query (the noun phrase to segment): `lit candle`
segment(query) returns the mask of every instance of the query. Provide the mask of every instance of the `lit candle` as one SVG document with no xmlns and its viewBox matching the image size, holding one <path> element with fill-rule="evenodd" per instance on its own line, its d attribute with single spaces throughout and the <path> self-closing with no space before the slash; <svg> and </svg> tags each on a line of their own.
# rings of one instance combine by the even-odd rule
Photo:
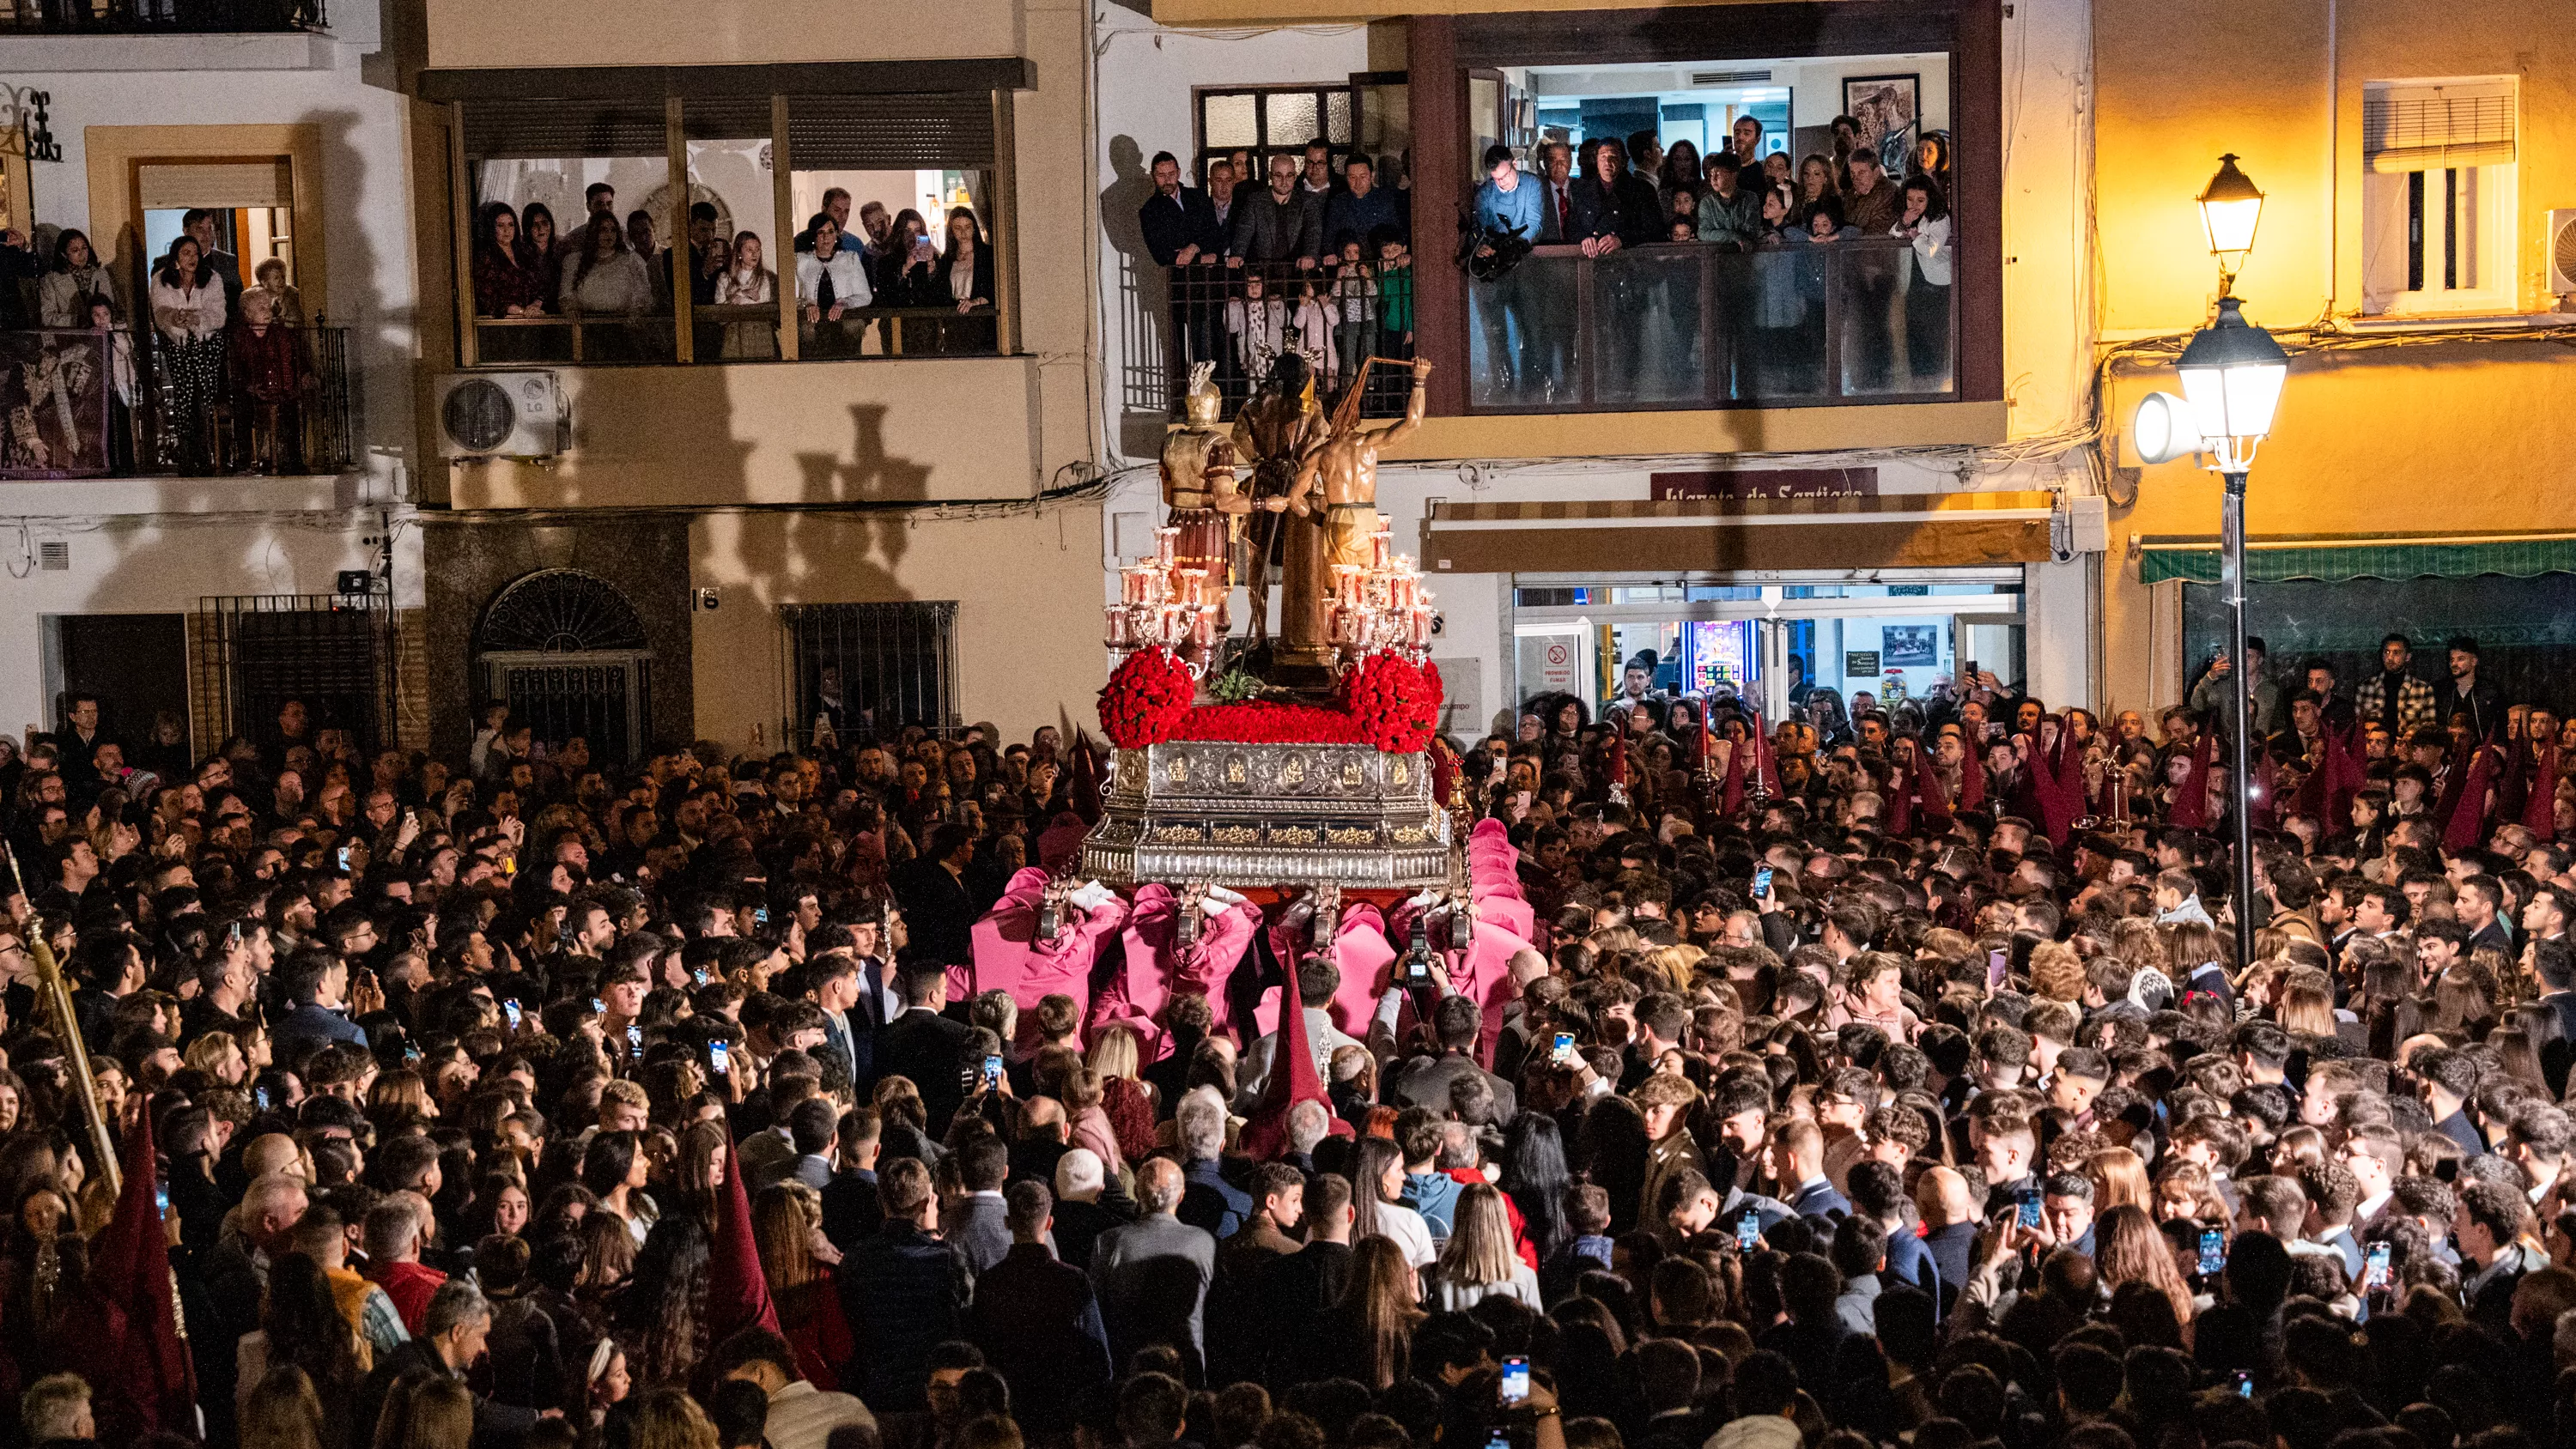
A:
<svg viewBox="0 0 2576 1449">
<path fill-rule="evenodd" d="M 1213 646 L 1215 636 L 1213 610 L 1202 606 L 1194 612 L 1192 636 L 1195 643 L 1203 649 Z"/>
<path fill-rule="evenodd" d="M 1372 534 L 1372 561 L 1374 568 L 1383 569 L 1387 567 L 1389 559 L 1390 535 L 1386 530 L 1380 530 Z"/>
<path fill-rule="evenodd" d="M 1176 542 L 1178 530 L 1170 526 L 1156 529 L 1157 548 L 1156 563 L 1167 570 L 1174 562 Z"/>
<path fill-rule="evenodd" d="M 1110 610 L 1107 617 L 1109 627 L 1108 644 L 1110 648 L 1123 650 L 1131 647 L 1131 632 L 1129 616 L 1126 610 L 1122 608 Z"/>
</svg>

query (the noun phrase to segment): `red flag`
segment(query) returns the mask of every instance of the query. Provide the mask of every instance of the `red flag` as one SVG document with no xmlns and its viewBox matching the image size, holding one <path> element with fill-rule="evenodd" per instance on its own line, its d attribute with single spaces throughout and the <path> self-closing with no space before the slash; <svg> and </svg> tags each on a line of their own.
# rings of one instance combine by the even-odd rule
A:
<svg viewBox="0 0 2576 1449">
<path fill-rule="evenodd" d="M 1270 1160 L 1287 1150 L 1288 1115 L 1296 1103 L 1308 1100 L 1324 1103 L 1329 1114 L 1331 1102 L 1316 1070 L 1307 1037 L 1296 967 L 1292 964 L 1283 972 L 1282 1001 L 1277 1047 L 1261 1099 L 1239 1133 L 1239 1149 L 1256 1160 Z"/>
<path fill-rule="evenodd" d="M 1918 765 L 1919 755 L 1918 751 L 1902 758 L 1891 778 L 1884 805 L 1885 809 L 1886 833 L 1892 837 L 1903 838 L 1911 835 L 1913 824 L 1913 805 L 1918 789 L 1917 778 L 1921 772 Z"/>
<path fill-rule="evenodd" d="M 741 1161 L 728 1133 L 725 1180 L 718 1192 L 716 1231 L 710 1250 L 706 1300 L 710 1343 L 719 1342 L 732 1333 L 751 1326 L 781 1332 L 776 1310 L 758 1256 L 747 1193 L 743 1184 Z"/>
<path fill-rule="evenodd" d="M 101 1438 L 107 1442 L 126 1442 L 123 1436 L 111 1438 L 111 1427 L 132 1427 L 135 1436 L 163 1429 L 192 1438 L 200 1437 L 191 1362 L 179 1334 L 163 1214 L 156 1200 L 157 1162 L 149 1111 L 140 1113 L 124 1144 L 121 1190 L 110 1221 L 91 1247 L 90 1287 L 113 1311 L 106 1316 L 121 1328 L 101 1344 L 81 1347 L 81 1358 L 95 1368 L 83 1370 L 98 1395 Z"/>
<path fill-rule="evenodd" d="M 2523 824 L 2543 843 L 2554 839 L 2556 787 L 2559 775 L 2559 750 L 2553 741 L 2544 745 L 2537 759 L 2529 794 L 2521 819 Z"/>
<path fill-rule="evenodd" d="M 1730 741 L 1729 754 L 1721 792 L 1720 815 L 1725 818 L 1731 818 L 1744 806 L 1746 759 L 1752 747 L 1748 740 Z"/>
</svg>

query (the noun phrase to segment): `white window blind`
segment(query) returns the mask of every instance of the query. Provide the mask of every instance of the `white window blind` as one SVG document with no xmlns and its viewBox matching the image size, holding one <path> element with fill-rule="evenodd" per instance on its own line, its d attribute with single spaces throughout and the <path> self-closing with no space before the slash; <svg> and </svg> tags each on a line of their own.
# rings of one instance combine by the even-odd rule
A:
<svg viewBox="0 0 2576 1449">
<path fill-rule="evenodd" d="M 138 186 L 141 207 L 149 211 L 200 207 L 225 209 L 287 207 L 293 203 L 289 162 L 283 157 L 270 160 L 210 163 L 150 164 L 139 167 Z"/>
<path fill-rule="evenodd" d="M 2398 173 L 2510 164 L 2516 160 L 2516 85 L 2510 77 L 2430 83 L 2397 83 L 2370 86 L 2365 93 L 2363 133 L 2368 170 L 2378 173 Z"/>
</svg>

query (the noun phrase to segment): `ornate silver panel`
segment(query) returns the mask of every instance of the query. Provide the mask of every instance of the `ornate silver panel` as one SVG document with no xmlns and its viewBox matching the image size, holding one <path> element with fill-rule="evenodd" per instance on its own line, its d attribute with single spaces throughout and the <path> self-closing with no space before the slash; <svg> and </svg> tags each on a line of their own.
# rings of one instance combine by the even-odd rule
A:
<svg viewBox="0 0 2576 1449">
<path fill-rule="evenodd" d="M 1279 745 L 1190 741 L 1116 752 L 1104 816 L 1085 843 L 1082 873 L 1115 884 L 1202 879 L 1235 886 L 1332 881 L 1358 889 L 1436 886 L 1451 884 L 1455 874 L 1450 819 L 1432 798 L 1430 768 L 1421 754 L 1389 755 L 1361 745 Z"/>
</svg>

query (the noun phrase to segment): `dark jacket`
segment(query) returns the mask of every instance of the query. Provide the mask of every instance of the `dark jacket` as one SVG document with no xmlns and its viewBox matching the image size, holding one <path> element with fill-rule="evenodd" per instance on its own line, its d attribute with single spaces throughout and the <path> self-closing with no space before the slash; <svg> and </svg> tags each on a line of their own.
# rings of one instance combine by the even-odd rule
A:
<svg viewBox="0 0 2576 1449">
<path fill-rule="evenodd" d="M 378 1359 L 360 1392 L 361 1404 L 350 1422 L 357 1446 L 371 1443 L 375 1427 L 392 1385 L 406 1372 L 419 1371 L 446 1378 L 463 1378 L 450 1368 L 426 1338 L 413 1338 Z M 478 1397 L 475 1402 L 473 1441 L 475 1449 L 499 1449 L 514 1444 L 541 1417 L 535 1408 L 502 1404 Z"/>
<path fill-rule="evenodd" d="M 1235 194 L 1228 254 L 1259 263 L 1276 263 L 1320 256 L 1322 248 L 1322 198 L 1299 188 L 1286 203 L 1279 202 L 1265 185 Z"/>
<path fill-rule="evenodd" d="M 1183 186 L 1175 199 L 1157 191 L 1140 207 L 1139 220 L 1148 252 L 1159 266 L 1178 265 L 1178 253 L 1186 246 L 1197 246 L 1203 259 L 1222 256 L 1228 240 L 1225 228 L 1218 222 L 1213 204 L 1203 191 Z"/>
<path fill-rule="evenodd" d="M 873 1057 L 879 1078 L 898 1075 L 911 1079 L 921 1094 L 926 1111 L 928 1132 L 933 1138 L 943 1137 L 965 1094 L 960 1074 L 961 1055 L 971 1038 L 973 1028 L 928 1009 L 913 1009 L 879 1032 Z"/>
<path fill-rule="evenodd" d="M 947 1209 L 941 1223 L 942 1238 L 957 1250 L 971 1272 L 979 1276 L 1010 1254 L 1014 1239 L 1006 1221 L 1004 1200 L 998 1195 L 970 1194 Z"/>
<path fill-rule="evenodd" d="M 2481 676 L 2466 691 L 2461 690 L 2455 679 L 2446 677 L 2435 684 L 2437 723 L 2446 726 L 2454 714 L 2467 714 L 2472 739 L 2493 739 L 2501 735 L 2506 723 L 2506 715 L 2499 687 L 2492 680 Z"/>
<path fill-rule="evenodd" d="M 911 1222 L 897 1219 L 845 1257 L 838 1278 L 846 1318 L 858 1345 L 849 1381 L 876 1412 L 925 1408 L 928 1354 L 935 1345 L 962 1336 L 965 1312 L 972 1295 L 971 1274 L 954 1245 L 926 1234 Z"/>
<path fill-rule="evenodd" d="M 1574 222 L 1566 241 L 1573 242 L 1614 235 L 1624 246 L 1642 245 L 1661 240 L 1661 218 L 1659 200 L 1654 189 L 1632 173 L 1623 171 L 1606 185 L 1592 175 L 1576 176 L 1569 187 Z"/>
<path fill-rule="evenodd" d="M 1264 1379 L 1275 1389 L 1310 1380 L 1316 1327 L 1329 1307 L 1341 1297 L 1350 1276 L 1353 1252 L 1349 1245 L 1316 1239 L 1297 1252 L 1278 1257 L 1261 1268 L 1257 1292 L 1273 1328 L 1266 1347 Z"/>
<path fill-rule="evenodd" d="M 910 930 L 906 961 L 955 966 L 970 961 L 971 930 L 976 917 L 965 884 L 937 860 L 917 859 L 892 882 Z M 944 293 L 928 305 L 953 304 L 953 300 L 945 297 Z M 890 301 L 881 296 L 879 305 L 912 305 Z M 880 1063 L 879 1071 L 891 1070 Z"/>
<path fill-rule="evenodd" d="M 1181 1222 L 1204 1231 L 1219 1240 L 1231 1238 L 1258 1207 L 1249 1193 L 1226 1179 L 1220 1161 L 1201 1158 L 1184 1166 L 1185 1191 L 1176 1213 Z"/>
<path fill-rule="evenodd" d="M 1517 1093 L 1509 1081 L 1493 1073 L 1483 1071 L 1470 1054 L 1453 1050 L 1435 1056 L 1414 1056 L 1399 1066 L 1388 1089 L 1391 1100 L 1404 1106 L 1422 1107 L 1444 1116 L 1452 1109 L 1452 1084 L 1471 1075 L 1483 1075 L 1493 1092 L 1493 1125 L 1507 1128 L 1517 1112 Z"/>
<path fill-rule="evenodd" d="M 1053 1233 L 1060 1261 L 1087 1270 L 1092 1264 L 1095 1246 L 1104 1235 L 1133 1221 L 1132 1206 L 1126 1211 L 1111 1201 L 1109 1192 L 1105 1190 L 1099 1202 L 1064 1200 L 1055 1205 Z"/>
<path fill-rule="evenodd" d="M 369 1045 L 367 1035 L 345 1013 L 312 1003 L 303 1003 L 281 1016 L 269 1029 L 277 1059 L 282 1062 L 296 1061 L 301 1054 L 321 1045 L 343 1043 L 365 1048 Z"/>
<path fill-rule="evenodd" d="M 883 1216 L 874 1170 L 852 1169 L 839 1172 L 821 1191 L 822 1226 L 827 1239 L 845 1255 L 855 1250 L 859 1243 L 879 1232 Z"/>
<path fill-rule="evenodd" d="M 1014 1413 L 1022 1425 L 1047 1436 L 1071 1429 L 1073 1408 L 1083 1395 L 1110 1383 L 1112 1372 L 1107 1336 L 1094 1290 L 1086 1273 L 1058 1261 L 1043 1244 L 1016 1244 L 978 1279 L 968 1334 L 1012 1387 Z"/>
<path fill-rule="evenodd" d="M 1375 185 L 1364 198 L 1345 190 L 1336 190 L 1324 207 L 1323 244 L 1328 254 L 1338 256 L 1344 242 L 1360 242 L 1365 260 L 1374 261 L 1378 258 L 1369 236 L 1380 227 L 1392 228 L 1399 239 L 1407 239 L 1408 229 L 1402 196 L 1392 188 Z"/>
<path fill-rule="evenodd" d="M 1189 1380 L 1197 1382 L 1204 1359 L 1203 1304 L 1214 1271 L 1215 1241 L 1211 1234 L 1158 1213 L 1102 1235 L 1095 1246 L 1090 1270 L 1118 1361 L 1127 1361 L 1138 1348 L 1167 1343 L 1181 1352 Z"/>
</svg>

